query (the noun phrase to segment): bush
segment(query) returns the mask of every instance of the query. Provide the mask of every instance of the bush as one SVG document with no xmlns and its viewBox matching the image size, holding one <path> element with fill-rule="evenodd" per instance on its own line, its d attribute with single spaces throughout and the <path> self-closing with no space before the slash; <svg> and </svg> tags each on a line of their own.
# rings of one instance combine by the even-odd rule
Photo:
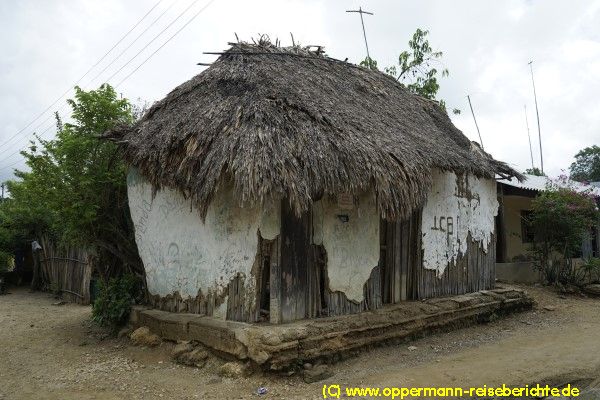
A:
<svg viewBox="0 0 600 400">
<path fill-rule="evenodd" d="M 98 296 L 93 305 L 92 318 L 95 322 L 102 326 L 109 326 L 115 330 L 126 323 L 130 313 L 132 305 L 135 304 L 137 298 L 141 290 L 139 280 L 133 275 L 127 274 L 117 278 L 111 278 L 108 283 L 100 282 Z"/>
<path fill-rule="evenodd" d="M 594 258 L 592 257 L 585 260 L 584 264 L 583 264 L 578 268 L 581 272 L 582 276 L 582 281 L 585 283 L 600 283 L 600 258 Z"/>
<path fill-rule="evenodd" d="M 573 284 L 580 284 L 582 276 L 573 266 L 573 258 L 580 256 L 582 243 L 589 235 L 592 227 L 598 223 L 598 212 L 594 197 L 588 192 L 579 193 L 569 187 L 554 186 L 541 193 L 532 203 L 533 213 L 531 222 L 534 229 L 535 237 L 533 248 L 538 267 L 545 274 L 546 280 L 550 283 Z"/>
<path fill-rule="evenodd" d="M 9 267 L 9 263 L 11 256 L 11 255 L 7 253 L 0 250 L 0 275 L 6 272 L 8 272 Z"/>
</svg>

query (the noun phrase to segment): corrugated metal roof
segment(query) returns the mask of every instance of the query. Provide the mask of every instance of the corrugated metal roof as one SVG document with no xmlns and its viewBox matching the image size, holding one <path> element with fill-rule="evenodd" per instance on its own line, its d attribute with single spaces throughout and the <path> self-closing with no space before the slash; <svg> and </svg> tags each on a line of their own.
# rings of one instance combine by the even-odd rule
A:
<svg viewBox="0 0 600 400">
<path fill-rule="evenodd" d="M 541 191 L 546 190 L 549 186 L 554 185 L 561 187 L 568 187 L 572 188 L 578 192 L 591 191 L 596 196 L 600 197 L 600 188 L 590 185 L 570 180 L 560 179 L 551 179 L 547 177 L 524 174 L 526 180 L 520 183 L 515 177 L 510 180 L 499 180 L 497 181 L 506 185 L 529 190 Z"/>
</svg>

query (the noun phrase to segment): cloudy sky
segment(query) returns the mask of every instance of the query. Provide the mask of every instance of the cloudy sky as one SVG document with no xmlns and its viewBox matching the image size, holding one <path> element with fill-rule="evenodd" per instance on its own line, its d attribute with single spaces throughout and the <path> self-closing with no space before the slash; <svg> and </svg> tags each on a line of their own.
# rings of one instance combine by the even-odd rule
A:
<svg viewBox="0 0 600 400">
<path fill-rule="evenodd" d="M 152 102 L 160 99 L 173 88 L 203 70 L 196 62 L 211 62 L 215 58 L 202 52 L 223 50 L 236 36 L 247 40 L 263 32 L 289 45 L 291 32 L 300 43 L 324 45 L 330 56 L 355 62 L 365 58 L 365 49 L 358 15 L 344 12 L 361 6 L 374 14 L 365 20 L 371 55 L 383 66 L 393 64 L 417 27 L 429 29 L 431 46 L 444 52 L 443 62 L 451 75 L 441 81 L 440 95 L 450 107 L 462 109 L 462 114 L 452 117 L 455 124 L 472 140 L 479 140 L 465 97 L 470 93 L 486 151 L 522 170 L 531 166 L 524 109 L 526 105 L 534 149 L 535 165 L 539 166 L 539 146 L 532 88 L 528 62 L 533 59 L 538 99 L 546 173 L 556 175 L 568 167 L 578 149 L 600 143 L 600 1 L 509 0 L 501 1 L 427 1 L 235 0 L 150 0 L 26 0 L 0 2 L 0 124 L 0 181 L 11 178 L 13 168 L 24 167 L 18 150 L 27 145 L 34 131 L 51 138 L 53 134 L 52 111 L 68 114 L 64 100 L 72 94 L 69 90 L 76 82 L 85 89 L 91 89 L 106 81 L 114 85 L 124 97 Z M 127 37 L 84 77 L 79 79 L 154 6 L 152 10 Z M 195 15 L 194 19 L 155 54 L 150 56 Z"/>
</svg>

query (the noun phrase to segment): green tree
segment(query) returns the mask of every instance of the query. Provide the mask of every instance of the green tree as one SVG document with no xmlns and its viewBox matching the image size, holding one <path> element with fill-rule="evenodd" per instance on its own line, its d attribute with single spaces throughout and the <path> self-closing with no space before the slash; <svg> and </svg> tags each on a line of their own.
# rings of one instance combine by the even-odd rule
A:
<svg viewBox="0 0 600 400">
<path fill-rule="evenodd" d="M 540 268 L 545 274 L 548 281 L 555 283 L 574 283 L 572 259 L 579 254 L 584 239 L 588 237 L 592 227 L 598 224 L 599 215 L 594 198 L 590 193 L 580 193 L 568 187 L 562 187 L 554 185 L 550 187 L 532 201 L 532 215 L 531 222 L 535 234 L 535 238 L 533 250 Z"/>
<path fill-rule="evenodd" d="M 398 65 L 394 65 L 384 68 L 384 72 L 392 76 L 406 87 L 409 91 L 413 93 L 429 99 L 435 100 L 440 87 L 438 80 L 439 77 L 447 77 L 449 73 L 448 69 L 444 68 L 440 70 L 435 65 L 441 65 L 441 60 L 443 56 L 443 52 L 439 51 L 434 51 L 427 38 L 429 34 L 428 30 L 417 29 L 408 43 L 410 49 L 401 52 L 398 58 Z M 368 57 L 359 64 L 371 69 L 377 70 L 377 61 Z M 444 100 L 438 100 L 441 106 L 445 109 L 445 104 Z M 453 109 L 453 113 L 459 114 L 461 110 Z"/>
<path fill-rule="evenodd" d="M 375 71 L 378 70 L 377 63 L 377 61 L 367 56 L 365 59 L 360 62 L 360 65 Z"/>
<path fill-rule="evenodd" d="M 89 249 L 96 258 L 95 263 L 105 278 L 126 271 L 142 276 L 142 270 L 133 235 L 133 230 L 128 208 L 126 178 L 126 168 L 114 144 L 98 139 L 104 132 L 119 123 L 133 123 L 132 108 L 127 99 L 119 99 L 111 85 L 102 85 L 98 90 L 84 91 L 76 87 L 74 99 L 67 100 L 72 109 L 71 122 L 63 124 L 57 116 L 57 134 L 54 140 L 44 140 L 38 137 L 23 154 L 30 171 L 15 171 L 17 179 L 7 183 L 12 198 L 2 207 L 3 215 L 2 227 L 9 232 L 13 242 L 22 237 L 39 237 L 42 233 L 48 235 L 60 244 L 81 246 Z"/>
<path fill-rule="evenodd" d="M 570 173 L 571 179 L 582 182 L 585 181 L 589 182 L 600 181 L 600 147 L 594 144 L 593 146 L 584 148 L 575 155 L 575 162 L 570 165 Z"/>
<path fill-rule="evenodd" d="M 535 167 L 531 168 L 529 168 L 524 171 L 525 175 L 526 174 L 537 176 L 546 176 L 539 168 Z"/>
</svg>

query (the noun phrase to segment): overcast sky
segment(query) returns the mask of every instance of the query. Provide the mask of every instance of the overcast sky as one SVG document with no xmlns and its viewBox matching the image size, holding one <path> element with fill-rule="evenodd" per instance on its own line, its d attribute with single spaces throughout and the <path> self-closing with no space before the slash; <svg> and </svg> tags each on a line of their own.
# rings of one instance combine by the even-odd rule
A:
<svg viewBox="0 0 600 400">
<path fill-rule="evenodd" d="M 445 99 L 449 107 L 462 109 L 462 115 L 451 116 L 456 126 L 472 140 L 479 140 L 465 96 L 470 93 L 486 151 L 522 170 L 531 166 L 524 109 L 526 104 L 534 151 L 535 165 L 539 166 L 539 146 L 533 94 L 528 62 L 533 59 L 546 172 L 555 176 L 568 167 L 579 149 L 600 143 L 600 1 L 539 1 L 519 0 L 493 1 L 348 1 L 216 0 L 202 11 L 209 0 L 162 0 L 120 44 L 78 84 L 87 90 L 107 80 L 114 86 L 132 72 L 196 13 L 200 12 L 193 21 L 117 88 L 124 97 L 154 102 L 203 69 L 195 63 L 212 61 L 215 57 L 202 52 L 224 50 L 236 34 L 244 41 L 263 33 L 290 45 L 290 31 L 300 43 L 324 45 L 329 56 L 357 63 L 366 56 L 359 17 L 344 11 L 361 6 L 375 15 L 364 17 L 371 55 L 382 66 L 393 64 L 417 27 L 429 29 L 431 46 L 444 52 L 443 62 L 451 75 L 441 81 L 440 98 Z M 63 98 L 27 128 L 23 129 L 67 90 L 146 14 L 159 0 L 103 0 L 31 0 L 0 2 L 0 118 L 0 180 L 10 179 L 14 167 L 23 167 L 19 150 L 25 146 L 35 130 L 50 138 L 54 133 L 51 112 L 58 111 L 64 116 L 68 110 Z M 138 52 L 190 5 L 190 9 L 135 58 Z M 147 27 L 146 32 L 119 58 L 111 64 Z M 114 73 L 133 58 L 119 73 Z"/>
</svg>

